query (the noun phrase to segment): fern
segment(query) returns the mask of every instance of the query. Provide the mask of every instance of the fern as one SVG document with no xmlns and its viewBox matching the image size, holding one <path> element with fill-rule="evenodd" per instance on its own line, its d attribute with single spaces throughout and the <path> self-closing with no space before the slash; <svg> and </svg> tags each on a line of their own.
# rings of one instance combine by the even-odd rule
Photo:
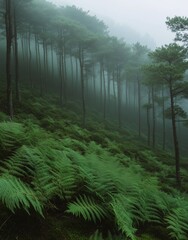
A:
<svg viewBox="0 0 188 240">
<path fill-rule="evenodd" d="M 5 206 L 11 210 L 13 213 L 17 209 L 23 209 L 29 213 L 29 210 L 32 206 L 35 210 L 35 211 L 41 215 L 43 215 L 42 210 L 43 207 L 37 197 L 34 191 L 21 181 L 18 179 L 10 175 L 2 175 L 0 178 L 0 199 Z"/>
<path fill-rule="evenodd" d="M 94 199 L 88 196 L 84 195 L 83 196 L 79 196 L 74 202 L 68 204 L 68 210 L 65 212 L 71 213 L 76 216 L 80 217 L 81 215 L 85 220 L 90 221 L 96 222 L 98 219 L 100 221 L 105 217 L 106 213 L 104 209 L 101 205 L 101 204 L 96 203 Z"/>
<path fill-rule="evenodd" d="M 166 218 L 167 228 L 169 231 L 169 236 L 177 240 L 187 240 L 188 234 L 188 207 L 186 208 L 179 207 L 179 208 L 172 210 L 172 211 Z"/>
<path fill-rule="evenodd" d="M 8 174 L 18 177 L 23 178 L 29 176 L 34 175 L 34 166 L 32 163 L 33 159 L 31 155 L 33 154 L 33 149 L 26 146 L 22 146 L 21 148 L 17 150 L 15 154 L 4 162 L 0 168 L 1 172 L 5 174 L 5 173 Z M 35 154 L 34 160 L 36 164 L 37 159 Z"/>
<path fill-rule="evenodd" d="M 52 149 L 47 152 L 46 156 L 49 160 L 54 159 L 52 161 L 48 161 L 49 166 L 50 164 L 51 170 L 50 168 L 50 173 L 53 179 L 52 178 L 53 183 L 57 190 L 56 193 L 60 198 L 65 199 L 70 199 L 71 197 L 75 192 L 75 191 L 77 184 L 77 177 L 75 169 L 71 161 L 67 156 L 65 151 L 63 152 L 64 151 L 54 150 Z"/>
<path fill-rule="evenodd" d="M 137 239 L 135 238 L 136 228 L 133 227 L 133 216 L 130 209 L 132 203 L 128 201 L 125 197 L 121 195 L 117 195 L 117 197 L 115 198 L 113 198 L 113 200 L 111 204 L 118 227 L 126 236 L 132 240 L 133 240 Z"/>
<path fill-rule="evenodd" d="M 5 158 L 10 155 L 24 143 L 27 139 L 27 138 L 25 134 L 25 130 L 22 124 L 13 122 L 1 122 L 0 125 L 0 147 L 1 151 L 0 156 L 3 158 Z"/>
</svg>

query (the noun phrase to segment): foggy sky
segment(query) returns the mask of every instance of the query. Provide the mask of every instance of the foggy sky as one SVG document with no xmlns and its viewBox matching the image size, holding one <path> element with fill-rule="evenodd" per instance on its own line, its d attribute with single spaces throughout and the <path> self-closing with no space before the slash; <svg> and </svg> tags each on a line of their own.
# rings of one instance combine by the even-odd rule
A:
<svg viewBox="0 0 188 240">
<path fill-rule="evenodd" d="M 111 19 L 116 22 L 123 25 L 125 24 L 134 29 L 139 33 L 143 35 L 149 34 L 156 42 L 157 47 L 172 42 L 175 35 L 167 29 L 165 22 L 167 16 L 171 17 L 178 16 L 186 16 L 188 7 L 188 0 L 47 0 L 60 5 L 75 5 L 83 9 L 83 10 L 90 11 L 91 15 L 96 15 L 100 19 L 105 21 L 105 19 Z"/>
</svg>

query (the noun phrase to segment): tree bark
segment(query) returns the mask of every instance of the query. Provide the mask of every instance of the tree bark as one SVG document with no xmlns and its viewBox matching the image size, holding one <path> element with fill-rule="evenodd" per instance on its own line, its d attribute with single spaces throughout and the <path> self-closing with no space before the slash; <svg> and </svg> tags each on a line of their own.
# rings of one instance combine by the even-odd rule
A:
<svg viewBox="0 0 188 240">
<path fill-rule="evenodd" d="M 12 88 L 11 69 L 11 56 L 12 40 L 13 36 L 12 29 L 12 1 L 10 0 L 5 0 L 5 16 L 6 34 L 6 70 L 7 88 L 7 111 L 10 118 L 11 120 L 13 117 L 13 105 L 12 92 Z"/>
<path fill-rule="evenodd" d="M 138 134 L 140 138 L 141 136 L 141 88 L 140 81 L 138 76 L 138 72 L 137 74 L 137 78 L 138 92 Z"/>
<path fill-rule="evenodd" d="M 152 102 L 152 124 L 153 122 L 152 127 L 152 147 L 155 148 L 155 143 L 156 135 L 155 137 L 156 127 L 156 120 L 155 105 L 155 101 L 154 96 L 155 98 L 154 93 L 154 86 L 151 87 Z"/>
<path fill-rule="evenodd" d="M 18 46 L 17 37 L 18 39 L 17 32 L 17 25 L 16 14 L 16 10 L 14 6 L 14 45 L 15 49 L 14 47 L 15 53 L 15 85 L 16 95 L 16 99 L 19 103 L 21 99 L 20 96 L 19 80 L 19 67 L 18 52 Z"/>
<path fill-rule="evenodd" d="M 82 47 L 79 47 L 79 58 L 80 68 L 80 72 L 81 88 L 81 97 L 82 103 L 83 119 L 83 123 L 82 121 L 83 127 L 85 127 L 86 121 L 86 113 L 85 98 L 85 91 L 84 76 L 84 53 Z"/>
<path fill-rule="evenodd" d="M 169 88 L 170 93 L 170 97 L 171 111 L 172 128 L 173 132 L 174 149 L 175 155 L 176 174 L 176 182 L 178 187 L 182 186 L 181 185 L 180 168 L 180 159 L 179 146 L 177 134 L 176 121 L 176 117 L 174 101 L 174 98 L 172 84 L 171 82 Z"/>
</svg>

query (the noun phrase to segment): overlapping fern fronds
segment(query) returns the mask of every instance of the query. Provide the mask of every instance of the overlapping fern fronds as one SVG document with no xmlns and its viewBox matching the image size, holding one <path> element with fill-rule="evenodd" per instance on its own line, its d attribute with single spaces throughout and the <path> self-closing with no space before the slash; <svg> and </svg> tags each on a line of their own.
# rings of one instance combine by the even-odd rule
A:
<svg viewBox="0 0 188 240">
<path fill-rule="evenodd" d="M 48 160 L 48 165 L 50 168 L 50 176 L 51 174 L 53 184 L 56 189 L 56 195 L 60 197 L 62 199 L 70 199 L 73 194 L 75 193 L 77 184 L 78 184 L 78 176 L 77 176 L 75 167 L 67 156 L 66 151 L 62 151 L 53 149 L 48 149 L 48 151 L 47 151 L 43 149 L 43 153 L 45 153 L 45 158 L 49 159 Z"/>
<path fill-rule="evenodd" d="M 129 238 L 132 240 L 133 240 L 137 239 L 135 237 L 136 229 L 134 226 L 134 216 L 131 211 L 131 207 L 134 202 L 132 199 L 129 199 L 124 196 L 120 194 L 119 194 L 115 197 L 113 197 L 111 204 L 114 214 L 118 228 Z"/>
<path fill-rule="evenodd" d="M 174 239 L 179 240 L 179 239 L 183 240 L 187 240 L 188 238 L 188 201 L 186 201 L 183 199 L 181 199 L 177 198 L 177 205 L 180 205 L 176 207 L 178 208 L 173 209 L 165 219 L 167 226 L 168 231 L 169 229 L 169 234 L 172 239 Z"/>
<path fill-rule="evenodd" d="M 0 199 L 5 206 L 11 210 L 13 213 L 17 209 L 23 209 L 29 212 L 29 210 L 32 206 L 35 210 L 35 211 L 43 215 L 42 211 L 43 207 L 41 203 L 38 199 L 35 192 L 33 190 L 20 180 L 15 177 L 12 176 L 7 174 L 8 175 L 2 175 L 0 178 Z"/>
<path fill-rule="evenodd" d="M 0 154 L 1 158 L 5 159 L 4 158 L 10 155 L 24 143 L 27 139 L 26 135 L 25 134 L 25 130 L 22 124 L 13 122 L 0 122 L 0 150 L 1 148 Z"/>
<path fill-rule="evenodd" d="M 96 202 L 93 198 L 85 195 L 77 197 L 75 201 L 68 204 L 68 208 L 67 212 L 70 213 L 71 213 L 76 216 L 82 216 L 85 220 L 92 221 L 96 223 L 97 220 L 101 221 L 106 215 L 106 211 L 103 209 L 105 209 L 101 204 Z"/>
<path fill-rule="evenodd" d="M 121 236 L 107 235 L 96 232 L 91 239 L 122 239 L 121 235 L 132 240 L 136 239 L 137 228 L 145 223 L 149 224 L 166 225 L 171 238 L 185 240 L 188 233 L 188 224 L 187 219 L 188 213 L 187 198 L 179 199 L 171 196 L 161 191 L 157 179 L 143 174 L 139 167 L 124 167 L 122 156 L 113 156 L 105 149 L 93 142 L 89 144 L 81 143 L 77 140 L 71 141 L 71 138 L 67 138 L 58 140 L 53 138 L 53 134 L 49 134 L 34 125 L 25 125 L 14 123 L 0 123 L 0 130 L 0 146 L 3 151 L 3 158 L 5 161 L 0 161 L 0 201 L 9 209 L 14 212 L 18 209 L 22 209 L 28 212 L 33 208 L 38 213 L 42 215 L 42 210 L 52 201 L 57 198 L 61 200 L 65 207 L 67 203 L 67 209 L 66 213 L 74 215 L 95 223 L 103 220 L 113 222 L 115 227 L 116 231 Z"/>
</svg>

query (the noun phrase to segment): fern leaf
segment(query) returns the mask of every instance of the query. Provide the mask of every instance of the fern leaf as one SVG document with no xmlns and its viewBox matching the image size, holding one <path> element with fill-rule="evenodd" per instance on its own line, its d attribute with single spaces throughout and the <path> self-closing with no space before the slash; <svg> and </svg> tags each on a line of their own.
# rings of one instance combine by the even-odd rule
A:
<svg viewBox="0 0 188 240">
<path fill-rule="evenodd" d="M 170 231 L 169 234 L 172 238 L 174 238 L 178 240 L 180 239 L 182 240 L 186 240 L 188 235 L 188 220 L 187 215 L 188 217 L 188 213 L 187 209 L 181 208 L 176 208 L 178 209 L 174 209 L 166 218 L 167 225 L 167 229 Z"/>
<path fill-rule="evenodd" d="M 117 198 L 114 198 L 111 204 L 114 214 L 116 222 L 118 226 L 119 230 L 121 230 L 126 236 L 132 240 L 136 240 L 135 234 L 136 230 L 133 226 L 133 217 L 129 204 L 126 204 L 124 203 L 125 199 L 123 196 L 119 195 L 118 194 Z M 125 206 L 126 205 L 128 206 Z"/>
<path fill-rule="evenodd" d="M 84 195 L 83 196 L 79 196 L 74 202 L 68 204 L 68 208 L 67 212 L 79 217 L 82 216 L 85 220 L 90 221 L 96 222 L 97 220 L 101 221 L 100 220 L 105 217 L 106 213 L 103 207 L 94 201 L 94 199 L 88 196 Z"/>
<path fill-rule="evenodd" d="M 31 189 L 18 179 L 10 175 L 2 175 L 0 178 L 0 199 L 5 206 L 11 210 L 13 213 L 16 209 L 20 209 L 22 208 L 29 213 L 29 208 L 32 207 L 36 210 L 35 211 L 42 215 L 42 206 L 34 192 Z"/>
<path fill-rule="evenodd" d="M 3 158 L 5 158 L 11 154 L 23 144 L 26 140 L 25 130 L 22 124 L 13 122 L 1 122 L 0 125 L 0 144 L 1 152 L 0 156 Z"/>
</svg>

